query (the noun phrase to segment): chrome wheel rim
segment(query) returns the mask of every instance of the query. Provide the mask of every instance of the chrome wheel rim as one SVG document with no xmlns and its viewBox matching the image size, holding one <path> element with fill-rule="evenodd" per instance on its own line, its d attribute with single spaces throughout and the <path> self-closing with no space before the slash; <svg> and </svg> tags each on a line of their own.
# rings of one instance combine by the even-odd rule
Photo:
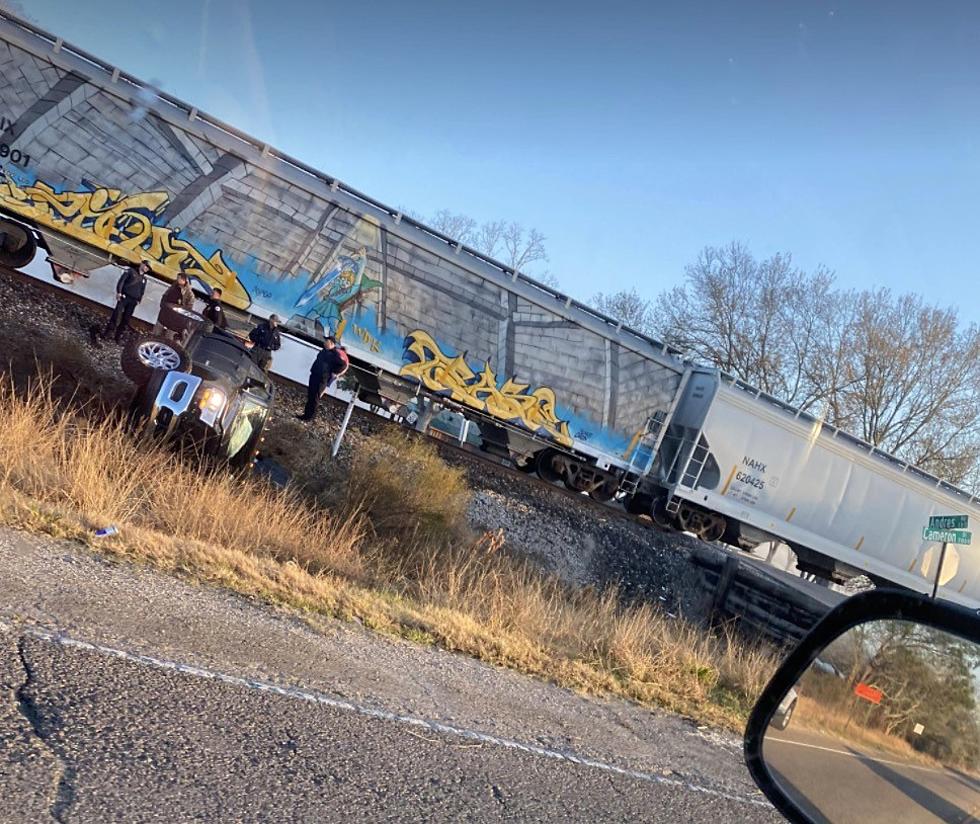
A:
<svg viewBox="0 0 980 824">
<path fill-rule="evenodd" d="M 181 360 L 179 354 L 169 345 L 155 341 L 148 341 L 138 345 L 137 352 L 139 358 L 142 363 L 152 368 L 170 370 L 176 369 L 180 366 Z"/>
</svg>

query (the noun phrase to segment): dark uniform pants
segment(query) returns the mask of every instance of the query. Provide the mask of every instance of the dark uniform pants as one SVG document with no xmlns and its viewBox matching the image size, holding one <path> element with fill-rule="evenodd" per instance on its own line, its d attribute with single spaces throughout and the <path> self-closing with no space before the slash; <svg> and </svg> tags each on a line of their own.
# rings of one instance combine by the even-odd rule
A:
<svg viewBox="0 0 980 824">
<path fill-rule="evenodd" d="M 114 331 L 115 340 L 118 342 L 126 329 L 138 303 L 134 298 L 123 297 L 117 303 L 102 333 L 102 337 L 108 337 L 110 333 Z"/>
<path fill-rule="evenodd" d="M 255 363 L 266 372 L 268 372 L 271 366 L 273 358 L 273 354 L 271 350 L 255 345 L 252 356 Z"/>
<path fill-rule="evenodd" d="M 324 389 L 330 386 L 335 378 L 335 374 L 331 372 L 327 373 L 311 372 L 308 388 L 307 401 L 304 413 L 304 417 L 311 418 L 315 415 L 318 405 L 318 401 Z"/>
</svg>

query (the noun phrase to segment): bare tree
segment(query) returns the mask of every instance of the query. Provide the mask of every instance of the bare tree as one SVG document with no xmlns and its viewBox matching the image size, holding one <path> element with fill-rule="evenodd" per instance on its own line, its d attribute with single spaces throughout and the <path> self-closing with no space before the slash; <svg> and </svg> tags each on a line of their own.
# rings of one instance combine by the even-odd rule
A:
<svg viewBox="0 0 980 824">
<path fill-rule="evenodd" d="M 536 274 L 527 270 L 535 264 L 548 261 L 544 235 L 536 229 L 527 229 L 515 221 L 491 220 L 480 224 L 469 216 L 443 209 L 428 219 L 423 219 L 410 212 L 406 213 L 453 239 L 503 263 L 511 269 L 535 277 L 553 287 L 557 287 L 557 278 L 548 271 Z"/>
<path fill-rule="evenodd" d="M 975 327 L 961 328 L 955 310 L 932 307 L 915 295 L 896 296 L 884 289 L 859 292 L 835 290 L 833 275 L 821 268 L 809 274 L 793 266 L 789 255 L 778 254 L 758 262 L 743 245 L 735 243 L 720 248 L 706 247 L 686 272 L 686 282 L 660 296 L 651 315 L 654 331 L 671 344 L 775 395 L 823 417 L 827 422 L 955 483 L 980 477 L 975 467 L 980 459 L 980 331 Z"/>
<path fill-rule="evenodd" d="M 502 241 L 504 252 L 503 262 L 515 271 L 522 272 L 528 267 L 537 262 L 546 262 L 548 258 L 545 248 L 545 238 L 536 228 L 527 230 L 516 222 L 509 222 L 502 232 Z"/>
<path fill-rule="evenodd" d="M 827 398 L 833 423 L 898 456 L 956 483 L 968 477 L 980 457 L 980 331 L 973 325 L 961 329 L 955 309 L 932 307 L 915 295 L 896 296 L 886 289 L 840 294 L 836 305 L 844 310 L 839 320 L 850 328 L 837 331 L 824 327 L 823 335 L 833 335 L 820 350 L 837 347 L 831 372 L 821 367 L 815 376 L 820 392 Z"/>
<path fill-rule="evenodd" d="M 805 407 L 812 406 L 818 396 L 807 372 L 822 311 L 834 277 L 822 268 L 811 274 L 793 267 L 790 255 L 780 254 L 758 262 L 742 244 L 734 243 L 724 247 L 706 247 L 686 270 L 686 282 L 659 297 L 652 315 L 655 330 L 669 343 L 762 388 L 766 392 Z"/>
<path fill-rule="evenodd" d="M 478 230 L 477 223 L 473 218 L 460 214 L 450 212 L 449 210 L 444 209 L 439 211 L 429 219 L 423 222 L 445 235 L 466 245 L 472 246 L 476 240 Z"/>
<path fill-rule="evenodd" d="M 651 302 L 639 295 L 635 288 L 611 293 L 597 292 L 590 301 L 591 305 L 600 312 L 621 322 L 632 329 L 649 334 L 654 332 L 655 328 L 653 309 Z"/>
</svg>

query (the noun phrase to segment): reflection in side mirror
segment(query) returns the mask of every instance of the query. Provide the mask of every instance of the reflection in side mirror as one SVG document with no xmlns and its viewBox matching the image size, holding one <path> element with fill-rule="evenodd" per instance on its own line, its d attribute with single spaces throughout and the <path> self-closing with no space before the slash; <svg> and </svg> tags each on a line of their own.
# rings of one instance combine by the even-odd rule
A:
<svg viewBox="0 0 980 824">
<path fill-rule="evenodd" d="M 939 629 L 905 620 L 875 620 L 851 627 L 821 651 L 792 688 L 786 691 L 769 721 L 762 742 L 762 760 L 771 780 L 799 810 L 814 821 L 841 824 L 846 822 L 902 824 L 906 822 L 971 821 L 980 813 L 980 711 L 978 705 L 980 646 Z"/>
</svg>

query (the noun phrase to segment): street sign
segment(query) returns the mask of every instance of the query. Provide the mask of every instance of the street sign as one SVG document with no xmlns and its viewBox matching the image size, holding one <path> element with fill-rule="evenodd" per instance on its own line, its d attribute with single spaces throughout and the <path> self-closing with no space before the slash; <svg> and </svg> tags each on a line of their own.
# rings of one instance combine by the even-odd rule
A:
<svg viewBox="0 0 980 824">
<path fill-rule="evenodd" d="M 941 515 L 939 516 L 930 516 L 928 526 L 930 529 L 943 530 L 964 530 L 968 528 L 968 516 L 964 515 Z"/>
<path fill-rule="evenodd" d="M 923 541 L 965 545 L 969 545 L 972 540 L 972 532 L 958 529 L 937 529 L 929 527 L 925 527 L 922 534 Z"/>
<path fill-rule="evenodd" d="M 872 686 L 859 682 L 854 686 L 854 691 L 857 696 L 874 704 L 880 704 L 883 697 L 882 691 Z"/>
</svg>

